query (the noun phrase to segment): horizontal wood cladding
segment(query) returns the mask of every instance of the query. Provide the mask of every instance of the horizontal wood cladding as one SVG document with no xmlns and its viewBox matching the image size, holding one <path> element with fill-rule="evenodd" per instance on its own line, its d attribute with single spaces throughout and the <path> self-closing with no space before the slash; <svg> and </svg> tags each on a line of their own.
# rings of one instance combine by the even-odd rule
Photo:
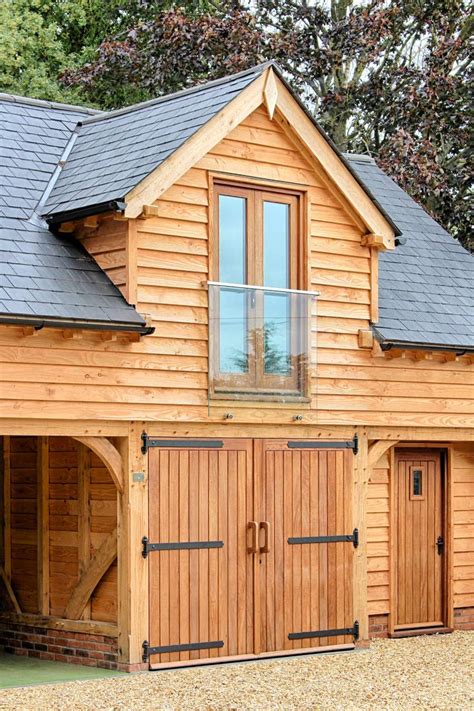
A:
<svg viewBox="0 0 474 711">
<path fill-rule="evenodd" d="M 369 615 L 383 614 L 390 612 L 390 556 L 389 551 L 390 529 L 390 515 L 389 511 L 390 499 L 389 483 L 390 467 L 389 455 L 385 454 L 378 462 L 371 472 L 368 488 L 367 519 L 367 547 L 368 569 L 368 609 Z"/>
<path fill-rule="evenodd" d="M 452 457 L 452 470 L 453 474 L 452 491 L 452 516 L 453 522 L 452 529 L 454 553 L 453 558 L 453 595 L 455 608 L 462 608 L 474 606 L 474 443 L 469 444 L 458 444 L 453 446 Z"/>
<path fill-rule="evenodd" d="M 30 417 L 59 418 L 201 422 L 220 421 L 230 405 L 215 400 L 208 409 L 208 303 L 210 171 L 235 179 L 290 186 L 308 192 L 308 287 L 320 292 L 311 338 L 317 364 L 313 372 L 310 404 L 276 407 L 270 403 L 231 402 L 235 423 L 292 423 L 294 414 L 303 414 L 305 423 L 410 427 L 471 427 L 474 390 L 471 365 L 461 361 L 445 362 L 442 353 L 419 362 L 409 357 L 390 360 L 358 346 L 358 331 L 369 327 L 372 303 L 371 250 L 361 245 L 362 230 L 349 210 L 276 121 L 270 121 L 263 108 L 254 112 L 163 194 L 154 205 L 153 216 L 128 222 L 110 218 L 99 220 L 97 228 L 77 231 L 84 245 L 141 312 L 151 317 L 156 333 L 130 344 L 119 338 L 104 342 L 98 334 L 83 332 L 78 339 L 63 339 L 61 332 L 46 329 L 28 338 L 16 327 L 0 327 L 0 406 L 3 417 Z"/>
</svg>

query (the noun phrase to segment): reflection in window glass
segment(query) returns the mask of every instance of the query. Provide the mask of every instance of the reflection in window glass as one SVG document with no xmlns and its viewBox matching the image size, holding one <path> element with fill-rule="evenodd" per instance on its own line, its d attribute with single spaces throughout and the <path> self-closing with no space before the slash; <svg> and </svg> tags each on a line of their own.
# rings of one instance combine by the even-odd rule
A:
<svg viewBox="0 0 474 711">
<path fill-rule="evenodd" d="M 235 284 L 243 284 L 246 280 L 246 202 L 245 198 L 223 195 L 219 195 L 219 275 L 220 281 Z"/>
<path fill-rule="evenodd" d="M 422 494 L 422 471 L 420 470 L 413 470 L 413 496 L 421 496 Z"/>
<path fill-rule="evenodd" d="M 234 374 L 240 374 L 248 372 L 247 320 L 246 316 L 247 304 L 247 294 L 242 290 L 229 290 L 220 292 L 220 317 L 219 321 L 220 335 L 219 342 L 220 346 L 219 363 L 219 369 L 221 373 Z"/>
<path fill-rule="evenodd" d="M 289 288 L 289 204 L 270 202 L 264 201 L 264 286 L 283 288 Z"/>
<path fill-rule="evenodd" d="M 288 374 L 290 371 L 290 339 L 289 294 L 282 294 L 266 293 L 264 297 L 264 368 L 266 374 Z"/>
</svg>

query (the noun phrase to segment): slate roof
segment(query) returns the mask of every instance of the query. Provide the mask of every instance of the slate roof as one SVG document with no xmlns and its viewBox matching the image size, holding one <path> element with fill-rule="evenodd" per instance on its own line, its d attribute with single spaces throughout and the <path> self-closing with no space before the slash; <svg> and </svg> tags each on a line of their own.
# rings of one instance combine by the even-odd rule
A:
<svg viewBox="0 0 474 711">
<path fill-rule="evenodd" d="M 393 220 L 407 240 L 406 244 L 397 246 L 393 251 L 380 252 L 379 260 L 379 320 L 374 330 L 382 344 L 415 344 L 462 349 L 474 349 L 474 258 L 389 177 L 369 157 L 346 154 L 346 158 L 368 190 Z"/>
<path fill-rule="evenodd" d="M 164 161 L 208 121 L 231 101 L 270 65 L 266 63 L 245 72 L 121 110 L 84 119 L 77 129 L 77 135 L 73 137 L 70 154 L 44 207 L 43 214 L 48 215 L 66 212 L 113 201 L 122 201 L 127 193 Z"/>
<path fill-rule="evenodd" d="M 0 321 L 18 315 L 48 319 L 84 319 L 102 324 L 119 322 L 127 328 L 145 327 L 141 317 L 126 303 L 119 291 L 73 238 L 53 236 L 37 214 L 52 216 L 82 209 L 93 211 L 107 202 L 122 202 L 127 193 L 183 144 L 221 109 L 231 101 L 272 63 L 266 63 L 245 72 L 155 100 L 109 113 L 95 113 L 84 109 L 0 95 L 1 150 L 0 157 Z M 418 205 L 377 167 L 373 160 L 364 156 L 346 155 L 343 160 L 398 233 L 407 238 L 407 244 L 380 254 L 379 285 L 380 320 L 373 328 L 382 345 L 400 344 L 461 350 L 474 348 L 474 329 L 473 258 Z"/>
<path fill-rule="evenodd" d="M 38 205 L 46 191 L 78 120 L 97 113 L 90 110 L 0 94 L 0 321 L 50 325 L 81 322 L 81 327 L 104 327 L 128 330 L 144 330 L 145 322 L 133 308 L 127 304 L 121 293 L 77 241 L 70 237 L 53 235 L 37 214 Z"/>
</svg>

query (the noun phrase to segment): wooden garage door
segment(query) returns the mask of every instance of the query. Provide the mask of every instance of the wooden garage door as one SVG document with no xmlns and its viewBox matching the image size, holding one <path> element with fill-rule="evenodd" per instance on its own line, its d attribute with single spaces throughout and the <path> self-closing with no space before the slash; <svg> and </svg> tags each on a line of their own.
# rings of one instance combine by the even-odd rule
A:
<svg viewBox="0 0 474 711">
<path fill-rule="evenodd" d="M 149 540 L 145 545 L 149 560 L 150 602 L 150 635 L 147 650 L 152 667 L 228 657 L 297 652 L 311 648 L 353 643 L 352 586 L 353 530 L 351 516 L 353 451 L 315 442 L 230 440 L 173 441 L 155 440 L 149 452 Z"/>
<path fill-rule="evenodd" d="M 228 440 L 224 442 L 199 442 L 185 447 L 177 441 L 178 446 L 161 446 L 149 450 L 149 538 L 152 549 L 149 553 L 150 619 L 150 660 L 152 665 L 252 653 L 254 648 L 253 591 L 253 557 L 247 554 L 247 522 L 253 518 L 253 499 L 252 442 L 247 440 Z"/>
<path fill-rule="evenodd" d="M 353 535 L 351 503 L 352 499 L 352 451 L 348 449 L 326 449 L 312 448 L 309 442 L 264 441 L 258 444 L 263 449 L 257 460 L 262 461 L 263 475 L 260 480 L 260 493 L 262 520 L 268 522 L 268 552 L 261 556 L 260 575 L 261 613 L 260 638 L 262 651 L 296 650 L 331 645 L 353 643 L 352 629 L 354 624 L 352 579 Z"/>
</svg>

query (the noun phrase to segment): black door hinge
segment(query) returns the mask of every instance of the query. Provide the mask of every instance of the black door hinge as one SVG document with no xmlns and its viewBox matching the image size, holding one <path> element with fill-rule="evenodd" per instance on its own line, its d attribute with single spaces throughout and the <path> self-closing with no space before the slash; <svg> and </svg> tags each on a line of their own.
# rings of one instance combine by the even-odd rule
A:
<svg viewBox="0 0 474 711">
<path fill-rule="evenodd" d="M 223 448 L 224 444 L 224 440 L 212 440 L 172 439 L 157 439 L 149 437 L 146 432 L 143 432 L 141 436 L 142 444 L 141 450 L 143 454 L 147 453 L 148 449 L 152 447 L 167 448 L 200 449 L 216 449 Z"/>
<path fill-rule="evenodd" d="M 358 447 L 358 437 L 356 433 L 352 440 L 345 440 L 341 441 L 337 440 L 290 440 L 286 443 L 289 449 L 352 449 L 353 453 L 357 454 L 359 450 Z"/>
<path fill-rule="evenodd" d="M 288 544 L 292 545 L 305 544 L 328 543 L 352 542 L 354 548 L 357 548 L 359 544 L 359 532 L 357 528 L 355 528 L 352 534 L 342 535 L 317 536 L 297 537 L 291 537 L 287 539 Z"/>
<path fill-rule="evenodd" d="M 351 635 L 356 642 L 359 638 L 359 622 L 356 620 L 351 628 L 343 628 L 320 630 L 306 631 L 287 634 L 289 640 L 315 639 L 333 636 L 342 636 Z"/>
</svg>

